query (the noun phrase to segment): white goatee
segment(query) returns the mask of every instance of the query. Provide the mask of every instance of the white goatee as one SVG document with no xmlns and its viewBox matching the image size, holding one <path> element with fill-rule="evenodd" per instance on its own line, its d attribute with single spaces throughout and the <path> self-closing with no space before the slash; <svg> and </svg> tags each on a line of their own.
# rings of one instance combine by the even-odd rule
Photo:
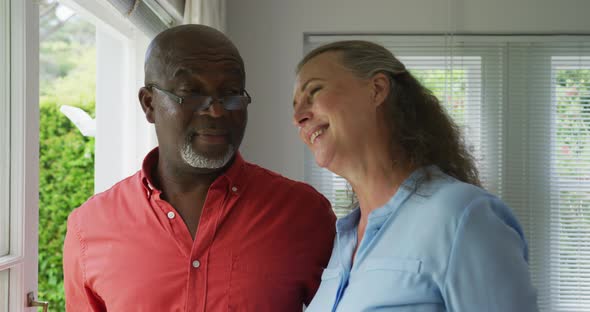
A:
<svg viewBox="0 0 590 312">
<path fill-rule="evenodd" d="M 191 140 L 187 140 L 184 144 L 181 150 L 181 156 L 184 161 L 191 166 L 195 168 L 208 169 L 218 169 L 224 167 L 235 154 L 235 150 L 234 146 L 230 144 L 225 152 L 222 156 L 215 158 L 210 158 L 200 154 L 194 151 L 192 145 Z"/>
</svg>

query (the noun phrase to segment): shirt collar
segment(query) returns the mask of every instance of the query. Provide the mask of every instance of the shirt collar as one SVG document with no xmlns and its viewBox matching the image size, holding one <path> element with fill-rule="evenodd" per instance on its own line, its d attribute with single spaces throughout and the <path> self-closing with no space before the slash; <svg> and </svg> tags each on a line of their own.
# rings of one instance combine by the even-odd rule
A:
<svg viewBox="0 0 590 312">
<path fill-rule="evenodd" d="M 149 193 L 155 189 L 153 181 L 153 175 L 157 165 L 159 157 L 158 147 L 153 148 L 146 156 L 143 161 L 142 166 L 141 173 L 140 173 L 142 184 Z"/>
<path fill-rule="evenodd" d="M 148 153 L 144 159 L 140 175 L 142 183 L 145 189 L 151 192 L 155 189 L 153 176 L 159 159 L 159 150 L 157 146 Z M 242 170 L 246 162 L 238 151 L 237 151 L 229 168 L 214 181 L 213 184 L 217 183 L 221 179 L 226 177 L 230 184 L 236 190 L 240 189 L 241 182 L 243 178 Z"/>
<path fill-rule="evenodd" d="M 442 173 L 438 166 L 434 165 L 430 165 L 428 166 L 422 167 L 415 170 L 412 173 L 401 185 L 404 186 L 415 191 L 425 181 L 430 177 L 431 178 L 434 176 L 441 175 Z"/>
<path fill-rule="evenodd" d="M 352 210 L 349 214 L 343 217 L 338 219 L 336 223 L 336 229 L 337 233 L 350 231 L 355 229 L 357 226 L 359 222 L 360 218 L 360 209 L 357 204 L 357 207 Z"/>
<path fill-rule="evenodd" d="M 241 182 L 244 176 L 242 173 L 242 170 L 245 164 L 245 162 L 239 151 L 236 151 L 233 161 L 233 162 L 230 166 L 220 177 L 224 177 L 228 179 L 231 185 L 232 184 L 241 184 Z"/>
<path fill-rule="evenodd" d="M 415 170 L 404 180 L 398 190 L 389 200 L 386 204 L 376 209 L 369 214 L 369 226 L 373 225 L 378 226 L 384 222 L 391 214 L 398 210 L 402 203 L 417 190 L 429 175 L 436 175 L 442 172 L 440 170 L 436 165 L 430 165 L 432 166 L 422 167 Z M 338 220 L 336 224 L 336 228 L 337 232 L 342 232 L 356 230 L 360 217 L 360 207 L 356 206 L 348 215 Z"/>
</svg>

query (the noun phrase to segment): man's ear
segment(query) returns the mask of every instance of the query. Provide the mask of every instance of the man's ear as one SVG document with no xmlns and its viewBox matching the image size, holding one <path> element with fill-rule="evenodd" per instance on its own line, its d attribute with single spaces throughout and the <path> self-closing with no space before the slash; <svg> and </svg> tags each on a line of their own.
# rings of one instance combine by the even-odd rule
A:
<svg viewBox="0 0 590 312">
<path fill-rule="evenodd" d="M 379 106 L 384 103 L 386 99 L 391 91 L 389 78 L 386 74 L 382 73 L 377 73 L 371 78 L 371 82 L 373 90 L 373 102 L 375 106 Z"/>
<path fill-rule="evenodd" d="M 143 111 L 144 111 L 147 121 L 151 123 L 155 123 L 154 112 L 153 101 L 152 103 L 153 97 L 152 93 L 148 88 L 144 87 L 141 87 L 138 94 L 139 100 L 140 103 Z"/>
</svg>

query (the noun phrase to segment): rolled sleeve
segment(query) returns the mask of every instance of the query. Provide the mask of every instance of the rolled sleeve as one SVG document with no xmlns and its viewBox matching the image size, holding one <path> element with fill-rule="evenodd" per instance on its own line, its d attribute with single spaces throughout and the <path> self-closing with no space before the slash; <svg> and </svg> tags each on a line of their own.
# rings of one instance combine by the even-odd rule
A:
<svg viewBox="0 0 590 312">
<path fill-rule="evenodd" d="M 488 311 L 519 312 L 538 311 L 536 300 L 536 291 L 531 282 L 527 260 L 528 259 L 526 242 L 521 229 L 512 213 L 501 201 L 491 196 L 480 196 L 469 204 L 460 219 L 451 251 L 444 283 L 443 296 L 448 311 Z"/>
</svg>

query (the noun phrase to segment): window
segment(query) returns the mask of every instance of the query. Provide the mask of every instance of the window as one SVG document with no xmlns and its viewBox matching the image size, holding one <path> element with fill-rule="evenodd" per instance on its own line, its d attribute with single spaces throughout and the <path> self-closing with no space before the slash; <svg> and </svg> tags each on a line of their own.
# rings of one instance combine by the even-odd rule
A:
<svg viewBox="0 0 590 312">
<path fill-rule="evenodd" d="M 67 217 L 71 211 L 87 200 L 93 193 L 103 191 L 140 168 L 142 158 L 154 144 L 151 126 L 146 122 L 137 99 L 137 91 L 143 83 L 143 58 L 149 38 L 144 35 L 158 29 L 148 28 L 157 24 L 146 25 L 143 14 L 151 14 L 142 3 L 135 12 L 135 25 L 123 16 L 107 1 L 92 2 L 73 0 L 42 0 L 40 6 L 40 108 L 40 164 L 39 198 L 38 299 L 50 302 L 50 311 L 65 311 L 65 297 L 63 288 L 62 251 L 66 228 Z M 118 2 L 133 7 L 133 1 Z"/>
<path fill-rule="evenodd" d="M 0 0 L 0 312 L 11 311 L 18 312 L 27 310 L 27 298 L 44 300 L 36 295 L 38 276 L 38 255 L 39 135 L 39 70 L 39 33 L 40 1 Z M 116 11 L 126 8 L 120 5 L 113 8 L 113 2 L 133 7 L 138 2 L 131 0 L 93 1 L 78 0 L 58 0 L 93 22 L 98 28 L 97 44 L 100 48 L 97 54 L 103 63 L 114 67 L 97 66 L 103 71 L 97 74 L 97 88 L 104 104 L 102 108 L 104 129 L 117 122 L 116 129 L 121 130 L 114 135 L 118 140 L 111 145 L 102 146 L 102 154 L 106 155 L 112 150 L 119 150 L 119 144 L 129 146 L 117 163 L 123 163 L 122 168 L 115 168 L 114 172 L 118 174 L 139 164 L 136 155 L 145 153 L 155 142 L 153 131 L 139 114 L 131 114 L 135 110 L 140 110 L 136 97 L 138 86 L 143 84 L 143 56 L 149 39 L 141 31 L 150 34 L 170 24 L 171 20 L 159 21 L 168 17 L 156 1 L 151 0 L 137 5 L 133 14 L 123 15 Z M 115 121 L 109 119 L 109 113 L 122 117 Z M 103 187 L 109 187 L 109 181 L 98 179 Z M 112 168 L 103 157 L 102 163 L 105 168 Z M 64 307 L 52 306 L 51 310 L 58 311 Z M 109 96 L 116 97 L 116 101 L 110 101 Z M 65 220 L 57 227 L 65 225 Z M 60 279 L 54 275 L 54 280 Z"/>
<path fill-rule="evenodd" d="M 10 160 L 9 156 L 10 128 L 10 115 L 9 111 L 10 95 L 10 72 L 9 68 L 10 62 L 9 56 L 10 44 L 9 22 L 10 20 L 8 15 L 9 9 L 7 0 L 0 0 L 0 98 L 0 198 L 0 256 L 4 256 L 8 254 L 9 250 L 9 186 L 9 176 Z"/>
<path fill-rule="evenodd" d="M 484 130 L 481 126 L 482 116 L 482 87 L 482 56 L 455 56 L 451 57 L 433 56 L 407 56 L 399 55 L 400 59 L 420 82 L 428 87 L 441 101 L 451 116 L 464 132 L 474 134 L 467 138 L 467 145 L 478 161 L 481 168 L 483 157 L 480 146 L 482 146 L 481 135 Z"/>
<path fill-rule="evenodd" d="M 60 0 L 59 2 L 65 5 L 82 17 L 96 26 L 96 96 L 95 175 L 95 193 L 106 190 L 117 182 L 138 170 L 145 155 L 155 144 L 155 132 L 152 126 L 146 122 L 137 99 L 137 91 L 143 84 L 143 59 L 150 39 L 145 34 L 152 34 L 163 26 L 162 22 L 156 22 L 157 15 L 144 4 L 139 5 L 133 13 L 133 18 L 126 19 L 126 15 L 120 12 L 129 12 L 135 1 L 126 0 L 98 1 Z"/>
<path fill-rule="evenodd" d="M 36 185 L 38 180 L 36 163 L 38 152 L 38 128 L 37 76 L 38 44 L 37 14 L 33 1 L 0 0 L 0 250 L 0 311 L 23 312 L 28 292 L 34 293 L 36 288 L 36 268 L 37 198 L 38 192 Z"/>
<path fill-rule="evenodd" d="M 10 112 L 9 108 L 10 100 L 10 73 L 9 69 L 10 61 L 10 47 L 9 8 L 9 4 L 7 0 L 0 0 L 0 119 L 0 220 L 0 267 L 3 258 L 9 254 L 10 250 L 10 204 L 9 200 L 10 186 L 10 178 L 9 174 L 10 162 L 10 153 L 9 149 L 10 135 Z M 0 270 L 0 311 L 8 311 L 9 285 L 9 275 L 10 269 Z"/>
<path fill-rule="evenodd" d="M 10 271 L 6 270 L 4 271 L 0 271 L 0 298 L 2 298 L 2 300 L 0 300 L 0 311 L 8 311 L 8 305 L 9 287 L 8 289 L 9 281 L 9 272 Z"/>
<path fill-rule="evenodd" d="M 552 120 L 553 130 L 551 134 L 552 147 L 550 152 L 551 188 L 550 199 L 552 204 L 560 208 L 551 210 L 550 237 L 555 241 L 552 245 L 550 265 L 557 268 L 551 272 L 550 280 L 554 281 L 553 287 L 556 293 L 556 310 L 577 310 L 590 308 L 590 302 L 588 286 L 590 285 L 590 258 L 588 254 L 590 238 L 590 56 L 553 56 L 551 60 L 552 100 Z"/>
<path fill-rule="evenodd" d="M 305 50 L 309 51 L 319 45 L 336 40 L 359 39 L 374 41 L 390 49 L 425 86 L 432 90 L 442 102 L 450 116 L 461 126 L 468 145 L 476 158 L 484 187 L 507 202 L 522 223 L 529 246 L 532 278 L 539 292 L 539 305 L 542 311 L 577 311 L 590 309 L 590 186 L 590 41 L 584 36 L 339 36 L 311 35 L 306 37 Z M 347 213 L 349 203 L 349 188 L 341 177 L 317 167 L 310 153 L 305 151 L 305 179 L 331 200 L 338 216 Z"/>
</svg>

